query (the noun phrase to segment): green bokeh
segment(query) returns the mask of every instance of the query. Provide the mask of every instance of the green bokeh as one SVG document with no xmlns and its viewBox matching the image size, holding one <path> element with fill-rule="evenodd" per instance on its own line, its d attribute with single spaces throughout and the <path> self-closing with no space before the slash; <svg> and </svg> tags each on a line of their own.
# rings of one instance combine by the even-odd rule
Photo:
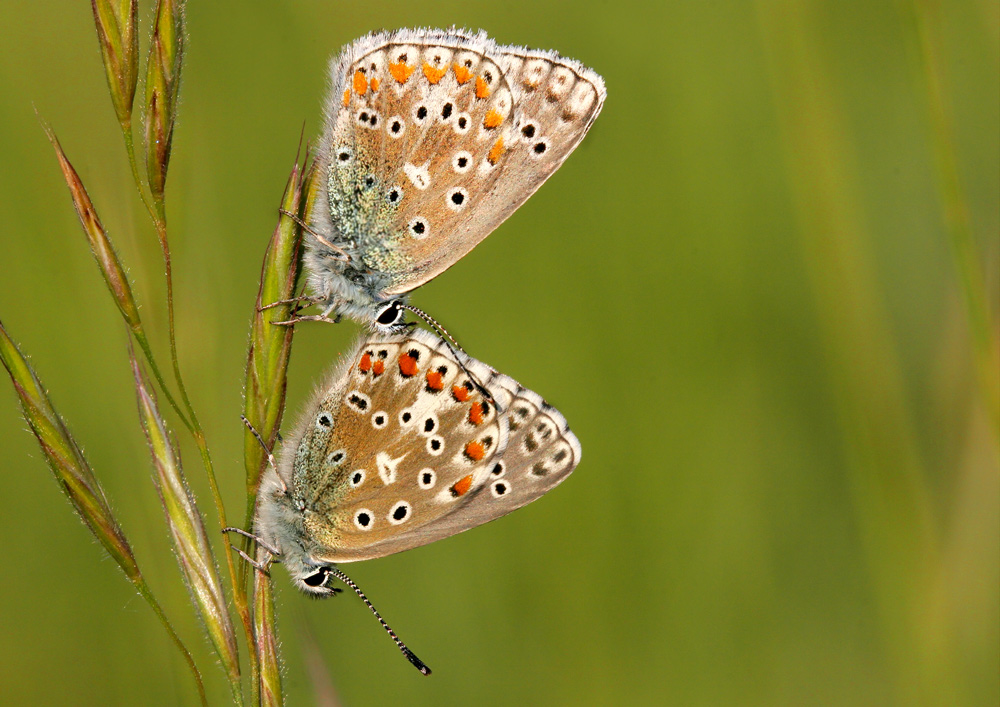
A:
<svg viewBox="0 0 1000 707">
<path fill-rule="evenodd" d="M 542 393 L 565 413 L 584 448 L 583 462 L 565 486 L 508 518 L 423 549 L 347 568 L 404 640 L 436 670 L 425 679 L 404 661 L 355 597 L 309 602 L 275 571 L 289 703 L 314 702 L 309 651 L 346 704 L 997 704 L 1000 700 L 1000 487 L 995 428 L 981 397 L 960 280 L 952 253 L 930 115 L 945 108 L 990 310 L 1000 306 L 1000 16 L 993 0 L 946 3 L 929 28 L 938 45 L 944 103 L 930 99 L 916 16 L 920 3 L 825 2 L 521 1 L 498 5 L 317 2 L 225 3 L 190 1 L 188 51 L 168 189 L 182 363 L 230 509 L 242 508 L 242 387 L 249 320 L 262 256 L 300 137 L 317 134 L 327 59 L 339 46 L 373 29 L 414 25 L 483 27 L 501 42 L 556 48 L 602 72 L 609 90 L 605 110 L 582 145 L 553 179 L 477 249 L 413 298 L 445 323 L 471 353 Z M 162 269 L 154 237 L 131 183 L 86 2 L 5 0 L 0 5 L 0 318 L 28 354 L 103 482 L 147 576 L 204 670 L 213 704 L 227 704 L 228 689 L 196 624 L 172 558 L 137 417 L 121 321 L 99 278 L 34 109 L 54 127 L 125 259 L 163 362 L 166 351 Z M 5 382 L 0 381 L 0 444 L 3 448 L 5 577 L 0 584 L 0 693 L 5 704 L 193 704 L 191 679 L 151 613 L 78 521 L 52 481 Z M 299 327 L 290 373 L 290 414 L 358 330 L 347 325 Z M 193 447 L 184 440 L 188 476 L 210 519 L 209 493 Z M 152 3 L 142 2 L 144 45 Z"/>
</svg>

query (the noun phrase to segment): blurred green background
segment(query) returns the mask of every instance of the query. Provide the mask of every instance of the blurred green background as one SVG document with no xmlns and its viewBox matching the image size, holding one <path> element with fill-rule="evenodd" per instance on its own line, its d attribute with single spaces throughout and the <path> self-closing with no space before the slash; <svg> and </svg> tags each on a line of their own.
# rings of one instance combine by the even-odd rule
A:
<svg viewBox="0 0 1000 707">
<path fill-rule="evenodd" d="M 974 243 L 971 261 L 990 309 L 987 375 L 995 365 L 1000 261 L 1000 8 L 994 0 L 947 2 L 682 2 L 513 0 L 500 5 L 309 2 L 227 3 L 189 2 L 189 43 L 168 190 L 182 362 L 233 517 L 242 506 L 242 392 L 248 327 L 262 256 L 301 134 L 316 135 L 329 55 L 371 29 L 418 25 L 483 27 L 501 42 L 556 49 L 602 72 L 609 88 L 606 107 L 587 139 L 550 182 L 468 257 L 413 297 L 442 320 L 470 352 L 542 393 L 566 414 L 586 453 L 567 484 L 514 515 L 442 543 L 347 568 L 403 639 L 436 670 L 424 679 L 398 653 L 355 596 L 310 602 L 274 572 L 289 703 L 311 704 L 327 678 L 344 704 L 366 704 L 997 705 L 1000 699 L 1000 503 L 996 410 L 984 401 L 953 238 L 966 218 Z M 229 702 L 227 685 L 193 616 L 173 559 L 137 418 L 121 320 L 99 278 L 34 109 L 53 125 L 128 265 L 162 361 L 167 361 L 162 269 L 154 236 L 132 186 L 100 59 L 89 2 L 6 0 L 0 5 L 0 318 L 28 354 L 100 476 L 151 583 L 203 668 L 213 704 Z M 73 514 L 55 484 L 5 382 L 0 382 L 0 442 L 4 456 L 4 578 L 0 585 L 0 694 L 5 704 L 194 704 L 191 678 L 151 613 Z M 358 332 L 349 324 L 300 326 L 293 354 L 286 429 L 314 382 Z M 187 472 L 212 526 L 215 522 L 204 475 L 186 439 Z M 466 296 L 484 277 L 495 286 L 486 300 Z M 144 47 L 153 3 L 141 2 Z"/>
</svg>

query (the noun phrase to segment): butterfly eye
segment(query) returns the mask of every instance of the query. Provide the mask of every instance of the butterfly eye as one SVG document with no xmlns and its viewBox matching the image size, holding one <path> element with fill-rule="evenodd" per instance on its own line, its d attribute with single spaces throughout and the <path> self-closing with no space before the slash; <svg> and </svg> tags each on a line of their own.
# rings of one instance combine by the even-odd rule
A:
<svg viewBox="0 0 1000 707">
<path fill-rule="evenodd" d="M 528 139 L 533 138 L 536 132 L 536 127 L 533 123 L 528 123 L 521 128 L 521 132 L 524 137 Z"/>
<path fill-rule="evenodd" d="M 352 473 L 350 478 L 349 483 L 352 488 L 356 488 L 362 484 L 365 478 L 366 474 L 363 469 L 358 469 Z"/>
<path fill-rule="evenodd" d="M 360 530 L 370 530 L 373 524 L 373 514 L 367 509 L 360 509 L 354 513 L 354 523 Z"/>
<path fill-rule="evenodd" d="M 378 411 L 372 415 L 372 426 L 376 429 L 383 429 L 387 424 L 388 420 L 388 416 L 386 412 L 382 411 Z"/>
<path fill-rule="evenodd" d="M 332 417 L 330 413 L 326 411 L 322 411 L 317 417 L 316 424 L 319 429 L 331 428 L 332 424 Z"/>
<path fill-rule="evenodd" d="M 313 587 L 318 587 L 323 585 L 326 581 L 328 577 L 328 573 L 325 568 L 320 568 L 317 572 L 302 578 L 302 582 L 308 586 Z"/>
<path fill-rule="evenodd" d="M 453 104 L 450 102 L 446 102 L 442 108 L 441 115 L 441 120 L 446 121 L 450 118 L 453 112 Z"/>
<path fill-rule="evenodd" d="M 418 124 L 422 124 L 425 122 L 428 115 L 428 110 L 426 106 L 420 104 L 414 111 L 413 116 L 414 122 Z"/>
<path fill-rule="evenodd" d="M 369 174 L 365 178 L 363 183 L 365 188 L 370 189 L 375 185 L 376 179 L 374 175 Z"/>
<path fill-rule="evenodd" d="M 381 327 L 390 328 L 401 322 L 404 316 L 404 311 L 398 301 L 392 301 L 379 310 L 375 318 L 375 322 Z M 387 351 L 380 351 L 378 355 L 380 359 L 386 359 Z"/>
<path fill-rule="evenodd" d="M 411 508 L 410 504 L 404 501 L 399 501 L 388 515 L 387 519 L 391 524 L 396 525 L 403 523 L 411 516 Z"/>
<path fill-rule="evenodd" d="M 430 415 L 424 419 L 421 428 L 422 434 L 425 436 L 431 435 L 438 427 L 438 420 L 434 415 Z"/>
<path fill-rule="evenodd" d="M 505 466 L 503 462 L 499 460 L 496 464 L 491 471 L 491 475 L 498 477 L 502 476 L 505 472 Z"/>
<path fill-rule="evenodd" d="M 463 135 L 467 133 L 471 123 L 471 119 L 468 113 L 463 112 L 458 114 L 453 124 L 454 129 L 456 133 Z"/>
<path fill-rule="evenodd" d="M 436 479 L 436 475 L 433 469 L 425 468 L 418 473 L 418 485 L 423 489 L 429 489 L 434 486 Z"/>
<path fill-rule="evenodd" d="M 403 194 L 402 189 L 394 184 L 386 193 L 386 201 L 391 205 L 397 204 L 401 201 Z"/>
<path fill-rule="evenodd" d="M 401 426 L 408 426 L 412 422 L 413 418 L 412 412 L 408 409 L 404 409 L 399 416 L 399 421 Z"/>
<path fill-rule="evenodd" d="M 491 494 L 495 497 L 499 497 L 504 495 L 509 492 L 509 487 L 506 481 L 496 481 L 491 488 Z"/>
</svg>

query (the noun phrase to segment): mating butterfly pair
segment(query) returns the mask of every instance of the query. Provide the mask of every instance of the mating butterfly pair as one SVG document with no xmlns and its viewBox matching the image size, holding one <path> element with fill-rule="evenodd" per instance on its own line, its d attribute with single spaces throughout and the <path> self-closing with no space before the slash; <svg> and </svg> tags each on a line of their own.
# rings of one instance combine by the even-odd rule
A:
<svg viewBox="0 0 1000 707">
<path fill-rule="evenodd" d="M 323 311 L 315 320 L 345 315 L 372 325 L 375 334 L 362 340 L 316 396 L 284 447 L 279 463 L 262 477 L 255 528 L 259 543 L 285 564 L 298 588 L 315 595 L 332 595 L 334 577 L 362 593 L 334 564 L 384 556 L 444 538 L 501 516 L 535 499 L 565 479 L 580 461 L 581 448 L 562 415 L 536 394 L 424 330 L 403 333 L 407 294 L 454 264 L 499 225 L 553 173 L 580 142 L 601 109 L 606 91 L 598 74 L 555 53 L 498 45 L 483 34 L 436 30 L 401 30 L 369 35 L 346 47 L 332 66 L 332 87 L 318 165 L 319 197 L 310 219 L 305 260 L 310 288 Z M 389 631 L 405 654 L 425 673 L 431 672 Z"/>
</svg>

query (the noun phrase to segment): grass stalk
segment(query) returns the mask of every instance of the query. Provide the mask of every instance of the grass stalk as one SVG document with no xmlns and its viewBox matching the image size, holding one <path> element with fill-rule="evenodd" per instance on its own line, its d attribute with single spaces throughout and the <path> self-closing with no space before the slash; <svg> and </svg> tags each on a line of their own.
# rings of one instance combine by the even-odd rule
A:
<svg viewBox="0 0 1000 707">
<path fill-rule="evenodd" d="M 299 255 L 302 236 L 300 228 L 292 218 L 282 213 L 265 253 L 252 322 L 246 372 L 244 414 L 271 450 L 275 445 L 285 405 L 286 380 L 294 327 L 273 324 L 289 319 L 294 308 L 289 304 L 270 305 L 291 300 L 297 286 Z M 274 630 L 270 577 L 256 571 L 254 585 L 254 625 L 257 662 L 251 666 L 251 687 L 256 704 L 281 704 L 280 664 Z M 252 527 L 259 478 L 267 463 L 267 454 L 250 431 L 246 429 L 244 449 L 247 497 L 245 527 Z M 310 180 L 303 176 L 303 168 L 296 162 L 287 182 L 281 203 L 281 211 L 299 215 Z M 241 568 L 240 587 L 246 586 L 248 564 Z M 242 548 L 247 552 L 250 546 L 245 540 Z"/>
</svg>

